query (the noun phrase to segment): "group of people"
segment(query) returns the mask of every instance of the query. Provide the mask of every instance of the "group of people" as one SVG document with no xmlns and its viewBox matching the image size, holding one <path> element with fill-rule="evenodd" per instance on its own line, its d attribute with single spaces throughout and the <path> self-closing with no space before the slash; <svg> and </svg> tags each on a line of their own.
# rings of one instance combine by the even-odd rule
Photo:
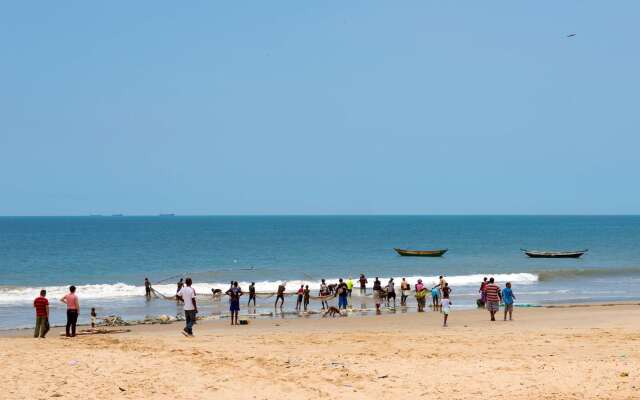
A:
<svg viewBox="0 0 640 400">
<path fill-rule="evenodd" d="M 485 308 L 490 312 L 490 321 L 496 321 L 495 316 L 499 311 L 500 303 L 504 303 L 504 321 L 506 321 L 508 316 L 510 321 L 512 318 L 514 301 L 516 297 L 513 292 L 511 282 L 506 282 L 505 288 L 501 289 L 495 282 L 493 276 L 489 279 L 485 276 L 479 290 L 480 294 L 480 298 L 478 301 L 478 306 Z"/>
<path fill-rule="evenodd" d="M 509 281 L 502 290 L 495 282 L 495 278 L 484 277 L 479 290 L 478 306 L 489 310 L 491 321 L 496 321 L 495 316 L 499 311 L 501 303 L 504 304 L 504 320 L 512 320 L 514 301 L 516 297 Z M 418 279 L 414 287 L 418 312 L 425 312 L 426 300 L 430 291 L 432 309 L 443 313 L 443 325 L 447 327 L 448 317 L 451 311 L 451 288 L 444 277 L 440 275 L 438 283 L 429 289 L 424 284 L 422 279 Z M 329 299 L 336 297 L 338 301 L 338 310 L 345 310 L 349 307 L 354 285 L 352 277 L 346 280 L 340 278 L 336 284 L 327 284 L 326 280 L 322 278 L 318 294 L 323 309 L 329 309 Z M 192 278 L 181 279 L 177 284 L 176 298 L 183 306 L 185 321 L 183 332 L 186 336 L 192 336 L 197 313 L 196 292 L 192 285 Z M 67 294 L 59 300 L 66 305 L 67 322 L 65 329 L 66 337 L 76 337 L 76 329 L 80 308 L 76 287 L 71 285 Z M 386 302 L 387 307 L 396 306 L 396 294 L 394 278 L 390 278 L 384 287 L 377 276 L 372 285 L 373 298 L 377 314 L 381 314 L 381 305 Z M 49 330 L 49 302 L 46 296 L 47 292 L 43 289 L 33 303 L 36 313 L 36 321 L 34 337 L 44 338 Z M 231 325 L 239 325 L 238 315 L 240 308 L 240 299 L 244 294 L 237 281 L 232 281 L 229 288 L 225 293 L 229 298 L 229 306 L 231 317 Z M 310 285 L 301 285 L 297 292 L 296 311 L 307 311 L 311 297 Z M 405 308 L 411 292 L 411 284 L 403 277 L 400 286 L 400 305 Z M 286 289 L 286 281 L 278 285 L 274 307 L 283 309 Z M 248 306 L 256 307 L 256 295 L 255 282 L 251 282 L 248 291 Z M 359 279 L 360 295 L 366 295 L 368 281 L 365 275 L 361 274 Z M 145 296 L 151 296 L 152 289 L 149 280 L 145 277 Z M 91 327 L 95 326 L 97 318 L 95 308 L 91 308 Z"/>
<path fill-rule="evenodd" d="M 47 291 L 42 289 L 39 296 L 34 300 L 33 304 L 36 314 L 36 320 L 34 332 L 34 338 L 44 338 L 50 329 L 49 316 L 50 315 L 49 302 L 47 298 Z M 59 300 L 66 305 L 66 316 L 65 337 L 75 337 L 78 318 L 80 311 L 79 299 L 76 293 L 76 286 L 69 286 L 69 292 Z M 95 308 L 91 308 L 91 328 L 95 327 L 97 317 Z"/>
</svg>

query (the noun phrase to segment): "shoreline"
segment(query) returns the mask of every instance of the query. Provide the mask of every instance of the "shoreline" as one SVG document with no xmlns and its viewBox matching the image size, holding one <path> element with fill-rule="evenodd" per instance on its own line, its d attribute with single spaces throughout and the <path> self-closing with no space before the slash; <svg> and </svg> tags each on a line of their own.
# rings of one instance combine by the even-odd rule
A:
<svg viewBox="0 0 640 400">
<path fill-rule="evenodd" d="M 573 309 L 636 306 L 640 306 L 640 302 L 632 301 L 615 302 L 559 303 L 534 305 L 515 305 L 514 313 L 527 309 Z M 323 312 L 315 311 L 304 314 L 289 310 L 284 315 L 276 314 L 269 316 L 252 316 L 245 314 L 239 314 L 240 319 L 247 319 L 251 325 L 259 321 L 271 322 L 276 321 L 314 320 L 322 319 Z M 375 309 L 353 309 L 341 318 L 369 318 L 389 316 L 420 315 L 413 307 L 409 307 L 392 309 L 383 307 L 381 315 L 376 315 Z M 141 321 L 133 321 L 124 320 L 125 325 L 96 325 L 96 329 L 116 329 L 125 328 L 134 331 L 143 331 L 144 327 L 163 326 L 172 326 L 184 324 L 184 320 L 173 319 L 166 322 L 145 323 Z M 34 327 L 18 328 L 0 329 L 0 338 L 23 337 L 31 337 Z M 228 312 L 220 315 L 209 315 L 198 318 L 198 325 L 203 326 L 211 324 L 228 324 L 229 316 Z M 453 313 L 457 314 L 471 312 L 471 313 L 486 312 L 486 310 L 477 308 L 454 308 Z M 49 335 L 64 332 L 65 325 L 52 325 Z M 91 324 L 77 324 L 78 330 L 88 329 Z M 441 313 L 432 311 L 429 306 L 426 314 Z M 503 313 L 503 305 L 501 305 L 500 312 L 496 315 Z"/>
</svg>

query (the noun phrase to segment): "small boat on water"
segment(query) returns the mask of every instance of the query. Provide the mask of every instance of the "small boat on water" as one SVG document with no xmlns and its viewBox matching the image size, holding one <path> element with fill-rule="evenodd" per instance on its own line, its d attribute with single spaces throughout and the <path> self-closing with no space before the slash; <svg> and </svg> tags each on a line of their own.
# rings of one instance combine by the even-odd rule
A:
<svg viewBox="0 0 640 400">
<path fill-rule="evenodd" d="M 446 253 L 449 249 L 429 250 L 413 250 L 394 248 L 395 251 L 401 256 L 427 257 L 439 257 Z"/>
<path fill-rule="evenodd" d="M 576 251 L 541 251 L 521 249 L 526 255 L 532 258 L 578 258 L 588 251 L 588 249 Z"/>
</svg>

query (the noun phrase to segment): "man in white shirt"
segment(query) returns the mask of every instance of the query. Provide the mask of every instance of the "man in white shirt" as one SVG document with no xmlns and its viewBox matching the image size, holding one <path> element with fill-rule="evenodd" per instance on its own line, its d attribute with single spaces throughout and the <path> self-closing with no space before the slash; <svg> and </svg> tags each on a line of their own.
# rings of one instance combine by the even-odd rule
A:
<svg viewBox="0 0 640 400">
<path fill-rule="evenodd" d="M 186 325 L 182 332 L 187 336 L 193 336 L 192 326 L 195 322 L 197 313 L 196 294 L 195 290 L 191 287 L 192 285 L 192 278 L 186 278 L 184 287 L 178 291 L 177 296 L 181 298 L 184 304 L 183 310 L 185 315 Z"/>
</svg>

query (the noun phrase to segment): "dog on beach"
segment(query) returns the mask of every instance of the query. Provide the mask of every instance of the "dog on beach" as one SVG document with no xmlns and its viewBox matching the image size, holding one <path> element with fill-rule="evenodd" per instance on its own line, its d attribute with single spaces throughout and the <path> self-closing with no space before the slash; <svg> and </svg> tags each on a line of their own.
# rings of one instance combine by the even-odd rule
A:
<svg viewBox="0 0 640 400">
<path fill-rule="evenodd" d="M 342 315 L 340 311 L 337 307 L 333 306 L 330 306 L 327 311 L 324 313 L 323 318 L 329 316 L 333 317 L 338 316 L 342 316 Z"/>
</svg>

